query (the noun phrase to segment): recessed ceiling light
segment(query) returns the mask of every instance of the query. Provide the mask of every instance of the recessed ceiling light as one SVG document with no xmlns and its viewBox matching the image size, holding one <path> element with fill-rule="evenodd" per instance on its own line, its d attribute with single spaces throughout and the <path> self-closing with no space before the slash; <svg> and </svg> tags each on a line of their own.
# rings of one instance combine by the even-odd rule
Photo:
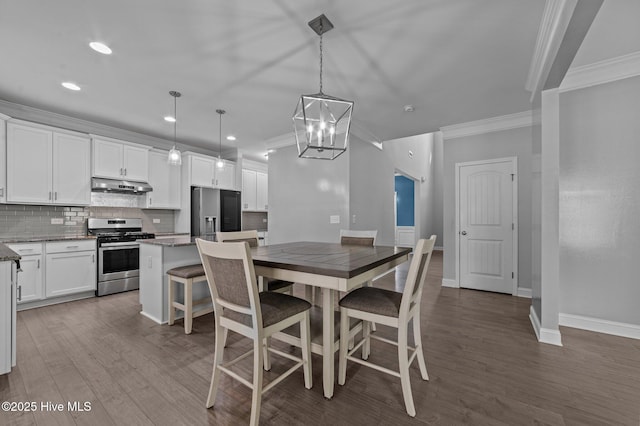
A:
<svg viewBox="0 0 640 426">
<path fill-rule="evenodd" d="M 409 104 L 404 106 L 404 111 L 407 112 L 414 112 L 415 110 L 414 106 Z"/>
<path fill-rule="evenodd" d="M 77 84 L 70 82 L 63 82 L 62 85 L 64 87 L 67 89 L 74 91 L 80 91 L 81 89 Z"/>
<path fill-rule="evenodd" d="M 112 49 L 107 46 L 106 44 L 99 42 L 92 42 L 88 44 L 92 49 L 102 54 L 109 55 L 112 53 Z"/>
<path fill-rule="evenodd" d="M 225 138 L 229 141 L 235 141 L 236 139 L 236 137 L 232 135 L 230 135 Z"/>
<path fill-rule="evenodd" d="M 174 122 L 176 122 L 176 119 L 172 116 L 165 116 L 164 119 L 165 121 L 173 123 Z"/>
</svg>

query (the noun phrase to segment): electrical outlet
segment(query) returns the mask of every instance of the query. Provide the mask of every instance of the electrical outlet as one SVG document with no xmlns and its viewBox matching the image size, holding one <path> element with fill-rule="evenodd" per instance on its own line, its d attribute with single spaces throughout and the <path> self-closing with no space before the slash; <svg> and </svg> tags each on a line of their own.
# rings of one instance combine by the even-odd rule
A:
<svg viewBox="0 0 640 426">
<path fill-rule="evenodd" d="M 153 222 L 154 224 L 158 224 L 162 221 L 158 218 L 153 218 Z"/>
<path fill-rule="evenodd" d="M 355 224 L 356 222 L 356 215 L 354 215 L 356 214 L 352 215 L 352 224 Z"/>
<path fill-rule="evenodd" d="M 64 219 L 62 218 L 51 218 L 51 224 L 54 225 L 62 225 L 64 223 Z"/>
<path fill-rule="evenodd" d="M 265 218 L 263 218 L 262 221 L 263 223 L 267 223 L 267 219 Z"/>
<path fill-rule="evenodd" d="M 340 216 L 338 215 L 331 215 L 330 218 L 330 224 L 339 224 L 340 222 Z"/>
</svg>

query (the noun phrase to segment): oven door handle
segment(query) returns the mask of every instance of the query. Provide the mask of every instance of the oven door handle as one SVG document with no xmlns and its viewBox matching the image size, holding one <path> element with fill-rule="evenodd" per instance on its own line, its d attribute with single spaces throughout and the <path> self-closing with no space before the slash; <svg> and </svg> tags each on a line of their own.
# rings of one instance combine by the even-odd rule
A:
<svg viewBox="0 0 640 426">
<path fill-rule="evenodd" d="M 139 243 L 133 242 L 118 242 L 114 243 L 104 243 L 100 244 L 100 248 L 109 247 L 128 247 L 135 248 L 139 247 Z"/>
</svg>

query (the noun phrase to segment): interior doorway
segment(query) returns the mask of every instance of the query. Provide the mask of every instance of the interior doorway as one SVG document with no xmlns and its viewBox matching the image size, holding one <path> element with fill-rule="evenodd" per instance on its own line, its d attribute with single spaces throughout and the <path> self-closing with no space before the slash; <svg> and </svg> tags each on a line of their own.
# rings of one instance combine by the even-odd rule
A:
<svg viewBox="0 0 640 426">
<path fill-rule="evenodd" d="M 395 173 L 395 180 L 394 202 L 395 210 L 395 245 L 406 247 L 414 247 L 416 240 L 416 199 L 415 195 L 417 187 L 416 182 L 412 179 L 400 173 Z"/>
<path fill-rule="evenodd" d="M 512 294 L 517 295 L 518 260 L 517 243 L 517 157 L 504 158 L 456 164 L 456 247 L 456 275 L 460 287 Z"/>
</svg>

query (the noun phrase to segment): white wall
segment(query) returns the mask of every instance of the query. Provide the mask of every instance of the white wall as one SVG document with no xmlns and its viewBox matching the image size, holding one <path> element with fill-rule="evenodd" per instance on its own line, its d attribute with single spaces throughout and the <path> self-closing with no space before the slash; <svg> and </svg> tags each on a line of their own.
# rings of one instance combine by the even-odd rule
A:
<svg viewBox="0 0 640 426">
<path fill-rule="evenodd" d="M 269 209 L 269 243 L 273 244 L 296 241 L 338 242 L 340 228 L 348 228 L 349 208 L 349 163 L 350 149 L 333 161 L 325 160 L 299 159 L 295 145 L 278 149 L 269 156 L 269 179 L 268 183 Z M 339 215 L 340 224 L 329 224 L 330 215 Z"/>
<path fill-rule="evenodd" d="M 518 283 L 520 288 L 531 288 L 531 173 L 532 141 L 531 126 L 444 140 L 443 169 L 443 196 L 444 234 L 443 238 L 444 254 L 443 279 L 455 280 L 455 255 L 457 248 L 455 244 L 455 163 L 516 156 L 518 161 Z"/>
<path fill-rule="evenodd" d="M 628 324 L 640 325 L 640 282 L 637 265 L 640 254 L 640 146 L 638 138 L 640 134 L 640 77 L 635 77 L 564 93 L 560 95 L 560 282 L 560 312 Z"/>
</svg>

